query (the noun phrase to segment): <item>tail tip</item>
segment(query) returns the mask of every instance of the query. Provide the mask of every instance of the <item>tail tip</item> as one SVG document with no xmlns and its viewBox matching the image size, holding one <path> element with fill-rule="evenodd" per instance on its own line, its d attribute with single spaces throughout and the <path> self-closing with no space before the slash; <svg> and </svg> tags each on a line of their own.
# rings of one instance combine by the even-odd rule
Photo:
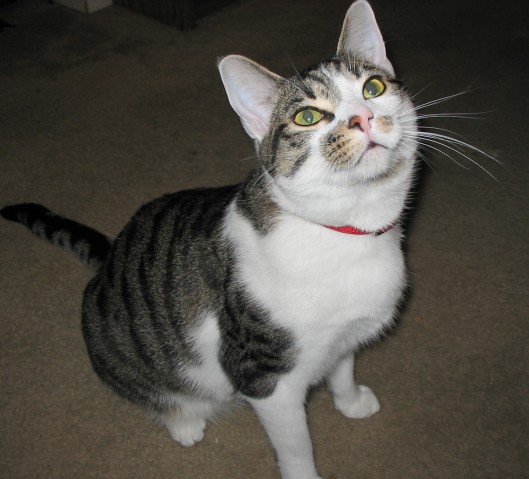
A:
<svg viewBox="0 0 529 479">
<path fill-rule="evenodd" d="M 0 215 L 4 218 L 11 221 L 16 221 L 18 213 L 19 210 L 18 205 L 9 205 L 11 206 L 6 206 L 1 209 L 0 210 Z"/>
<path fill-rule="evenodd" d="M 0 216 L 8 220 L 13 221 L 18 221 L 21 213 L 28 213 L 28 212 L 44 214 L 50 211 L 43 206 L 38 204 L 32 203 L 22 203 L 20 204 L 9 205 L 0 209 Z"/>
</svg>

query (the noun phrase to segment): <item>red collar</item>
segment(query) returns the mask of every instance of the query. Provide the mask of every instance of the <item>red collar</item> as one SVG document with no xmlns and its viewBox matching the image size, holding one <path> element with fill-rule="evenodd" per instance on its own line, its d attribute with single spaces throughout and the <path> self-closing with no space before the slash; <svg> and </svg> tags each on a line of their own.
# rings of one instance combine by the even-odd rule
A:
<svg viewBox="0 0 529 479">
<path fill-rule="evenodd" d="M 377 236 L 382 234 L 388 231 L 394 227 L 393 224 L 386 227 L 376 231 L 369 231 L 361 230 L 353 226 L 342 226 L 336 227 L 334 226 L 322 225 L 326 228 L 342 233 L 356 235 L 371 235 Z"/>
</svg>

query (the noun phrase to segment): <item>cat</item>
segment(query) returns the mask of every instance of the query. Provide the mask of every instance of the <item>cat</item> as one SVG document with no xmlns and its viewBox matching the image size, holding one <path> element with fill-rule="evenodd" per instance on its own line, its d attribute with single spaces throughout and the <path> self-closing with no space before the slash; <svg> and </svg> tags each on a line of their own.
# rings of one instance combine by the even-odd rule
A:
<svg viewBox="0 0 529 479">
<path fill-rule="evenodd" d="M 260 165 L 242 184 L 169 193 L 141 207 L 115 239 L 31 203 L 8 206 L 0 210 L 3 217 L 26 225 L 33 233 L 77 255 L 96 272 L 85 290 L 82 311 L 82 331 L 93 368 L 103 382 L 118 394 L 154 413 L 180 445 L 191 446 L 203 438 L 207 421 L 235 401 L 245 400 L 253 407 L 272 442 L 282 479 L 318 479 L 304 406 L 309 388 L 326 380 L 336 408 L 348 418 L 364 418 L 378 412 L 380 405 L 372 390 L 354 381 L 354 355 L 359 346 L 378 338 L 392 325 L 407 282 L 399 222 L 410 194 L 417 163 L 417 119 L 411 98 L 402 82 L 396 78 L 370 5 L 364 0 L 356 0 L 347 11 L 335 56 L 286 80 L 243 56 L 227 55 L 217 64 L 229 101 L 255 145 Z"/>
</svg>

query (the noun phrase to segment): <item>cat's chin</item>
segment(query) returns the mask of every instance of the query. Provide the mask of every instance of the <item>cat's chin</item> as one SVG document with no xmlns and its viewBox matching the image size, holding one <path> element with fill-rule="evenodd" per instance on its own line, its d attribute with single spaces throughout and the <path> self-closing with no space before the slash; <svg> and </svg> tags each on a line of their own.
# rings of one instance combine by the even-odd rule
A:
<svg viewBox="0 0 529 479">
<path fill-rule="evenodd" d="M 401 155 L 394 151 L 382 145 L 373 142 L 368 145 L 363 153 L 349 164 L 336 169 L 334 176 L 338 184 L 354 186 L 355 184 L 375 181 L 391 177 L 402 170 L 401 166 L 403 166 L 406 162 L 405 156 Z"/>
</svg>

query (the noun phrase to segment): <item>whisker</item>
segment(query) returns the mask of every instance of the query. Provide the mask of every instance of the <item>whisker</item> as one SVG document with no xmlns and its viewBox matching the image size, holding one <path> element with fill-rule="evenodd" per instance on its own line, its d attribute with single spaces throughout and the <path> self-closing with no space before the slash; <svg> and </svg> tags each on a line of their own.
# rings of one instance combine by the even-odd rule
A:
<svg viewBox="0 0 529 479">
<path fill-rule="evenodd" d="M 443 140 L 465 148 L 467 148 L 479 153 L 484 156 L 492 160 L 501 166 L 503 164 L 499 160 L 480 149 L 464 141 L 444 135 L 438 133 L 424 132 L 418 132 L 419 137 L 424 138 L 434 138 Z"/>
<path fill-rule="evenodd" d="M 447 157 L 448 158 L 457 165 L 462 168 L 468 171 L 468 167 L 467 167 L 455 159 L 450 155 L 446 152 L 441 149 L 434 146 L 428 143 L 417 141 L 417 145 L 422 148 L 425 148 L 433 150 Z M 440 144 L 441 146 L 445 146 L 444 144 Z M 461 154 L 462 153 L 455 151 L 459 154 Z M 424 155 L 422 158 L 425 159 Z"/>
<path fill-rule="evenodd" d="M 480 118 L 470 115 L 482 115 L 491 112 L 483 112 L 461 113 L 457 112 L 455 113 L 430 113 L 417 115 L 417 119 L 438 118 L 451 118 L 470 119 L 479 120 L 484 118 Z"/>
<path fill-rule="evenodd" d="M 262 174 L 258 176 L 254 182 L 253 186 L 249 189 L 252 190 L 257 186 L 261 179 L 267 175 L 271 175 L 271 173 L 276 167 L 277 169 L 278 164 L 271 165 L 273 166 L 269 168 L 262 164 L 261 166 L 262 170 Z M 258 195 L 257 194 L 256 198 L 260 196 Z M 265 192 L 261 193 L 262 194 Z"/>
<path fill-rule="evenodd" d="M 434 166 L 433 162 L 431 162 L 425 154 L 420 151 L 417 151 L 417 154 L 425 163 L 436 175 L 438 174 L 437 171 Z"/>
<path fill-rule="evenodd" d="M 252 155 L 254 156 L 249 156 L 239 160 L 241 162 L 247 161 L 253 159 L 259 159 L 259 155 Z"/>
<path fill-rule="evenodd" d="M 501 165 L 503 164 L 498 160 L 484 151 L 460 139 L 439 132 L 444 132 L 462 138 L 462 136 L 448 129 L 432 126 L 418 125 L 418 131 L 413 131 L 413 136 L 408 132 L 404 131 L 404 135 L 410 141 L 416 141 L 420 147 L 429 149 L 437 152 L 447 157 L 456 164 L 465 169 L 469 169 L 458 161 L 444 149 L 451 151 L 466 159 L 479 168 L 496 181 L 498 181 L 494 175 L 477 161 L 473 159 L 465 153 L 465 149 L 473 151 L 488 158 Z M 461 119 L 471 119 L 476 120 L 483 119 L 476 116 L 485 114 L 486 112 L 463 113 L 459 112 L 439 113 L 423 113 L 419 114 L 415 117 L 406 118 L 404 112 L 400 115 L 400 123 L 404 125 L 414 123 L 418 120 L 454 118 Z M 468 92 L 463 90 L 463 92 L 445 97 L 422 104 L 415 108 L 415 111 L 446 101 Z M 428 163 L 425 156 L 418 153 L 418 155 Z"/>
<path fill-rule="evenodd" d="M 299 79 L 304 85 L 307 90 L 312 96 L 315 96 L 313 91 L 312 90 L 303 79 L 300 74 L 300 73 L 293 62 L 293 61 L 285 47 L 283 45 L 283 49 L 290 63 L 294 70 L 296 75 Z M 301 92 L 306 94 L 307 92 L 304 92 L 303 89 L 296 85 L 291 81 L 287 79 L 285 79 L 288 83 L 297 88 Z"/>
<path fill-rule="evenodd" d="M 419 131 L 426 129 L 433 130 L 435 130 L 447 132 L 460 137 L 461 138 L 463 138 L 463 136 L 452 130 L 451 130 L 444 128 L 429 126 L 420 125 L 419 127 Z"/>
<path fill-rule="evenodd" d="M 402 111 L 401 114 L 402 115 L 408 114 L 432 106 L 448 101 L 454 98 L 462 95 L 467 93 L 467 91 L 463 91 L 458 93 L 435 99 L 419 105 L 412 104 L 410 108 Z"/>
<path fill-rule="evenodd" d="M 414 111 L 417 111 L 424 108 L 442 103 L 443 102 L 448 101 L 452 99 L 468 93 L 470 90 L 467 89 L 460 92 L 443 97 L 433 100 L 431 100 L 425 103 L 418 105 L 414 107 Z"/>
<path fill-rule="evenodd" d="M 460 150 L 440 141 L 435 140 L 430 138 L 423 138 L 421 143 L 424 145 L 442 152 L 428 143 L 433 143 L 455 152 L 465 158 L 478 167 L 493 179 L 496 181 L 498 181 L 496 177 L 491 173 L 487 169 L 467 155 Z M 443 153 L 449 157 L 455 162 L 459 164 L 454 158 L 444 152 Z M 469 145 L 470 148 L 480 152 L 482 151 L 470 145 Z M 485 154 L 487 156 L 494 159 L 494 158 L 489 156 Z"/>
<path fill-rule="evenodd" d="M 433 82 L 431 82 L 409 98 L 413 101 L 418 95 L 419 95 L 423 92 L 433 84 Z"/>
</svg>

